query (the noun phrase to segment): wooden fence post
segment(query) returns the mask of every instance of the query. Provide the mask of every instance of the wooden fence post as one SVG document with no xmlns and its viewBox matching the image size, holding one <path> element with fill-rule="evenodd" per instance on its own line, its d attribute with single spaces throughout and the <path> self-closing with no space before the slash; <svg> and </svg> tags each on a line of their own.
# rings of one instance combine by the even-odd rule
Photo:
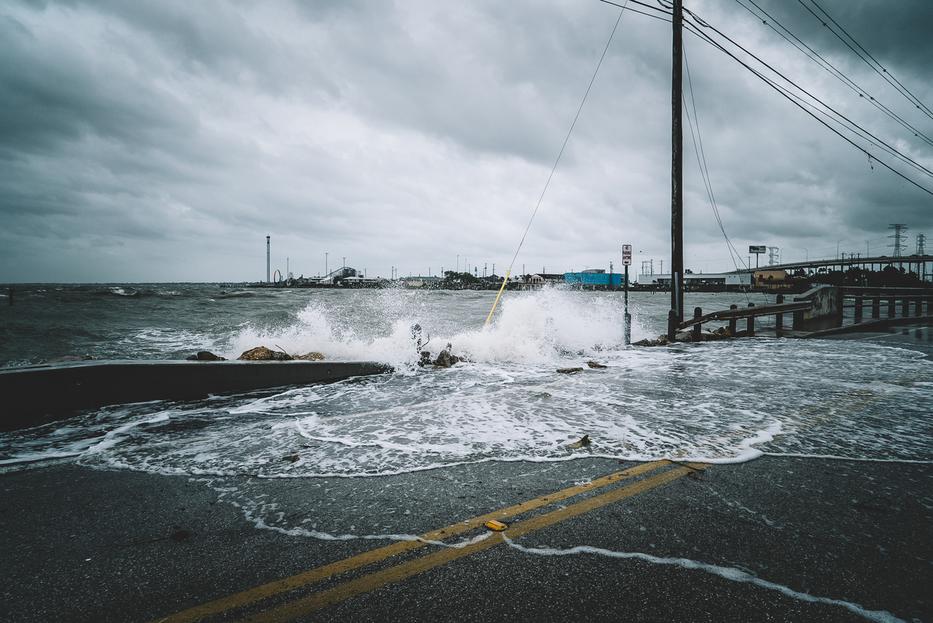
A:
<svg viewBox="0 0 933 623">
<path fill-rule="evenodd" d="M 701 337 L 701 325 L 702 324 L 698 323 L 693 326 L 692 335 L 692 341 L 700 341 Z M 702 309 L 699 307 L 695 307 L 694 314 L 694 319 L 699 319 L 702 315 Z"/>
<path fill-rule="evenodd" d="M 775 333 L 776 337 L 780 337 L 783 332 L 783 313 L 775 313 Z M 784 304 L 784 294 L 778 294 L 776 298 L 776 304 Z"/>
<path fill-rule="evenodd" d="M 735 337 L 737 332 L 737 320 L 734 316 L 729 321 L 729 332 L 731 337 Z M 729 309 L 733 311 L 739 307 L 735 304 L 731 304 Z"/>
<path fill-rule="evenodd" d="M 747 320 L 747 336 L 751 337 L 755 335 L 755 327 L 754 320 L 755 322 L 754 316 L 749 316 Z M 755 307 L 755 303 L 749 303 L 747 307 L 751 308 Z"/>
</svg>

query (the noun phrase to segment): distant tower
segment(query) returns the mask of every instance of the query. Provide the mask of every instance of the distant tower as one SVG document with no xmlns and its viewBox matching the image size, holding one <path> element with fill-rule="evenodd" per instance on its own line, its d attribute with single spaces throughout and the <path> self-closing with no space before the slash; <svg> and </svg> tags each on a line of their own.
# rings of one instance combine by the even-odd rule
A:
<svg viewBox="0 0 933 623">
<path fill-rule="evenodd" d="M 903 249 L 902 235 L 908 228 L 906 224 L 890 224 L 888 229 L 893 229 L 895 233 L 887 237 L 895 239 L 894 240 L 893 244 L 888 246 L 893 247 L 893 257 L 901 257 Z"/>
<path fill-rule="evenodd" d="M 267 248 L 267 258 L 266 283 L 271 283 L 271 274 L 270 270 L 271 266 L 271 249 L 270 236 L 268 235 L 266 236 Z"/>
<path fill-rule="evenodd" d="M 916 253 L 919 255 L 925 255 L 925 251 L 924 247 L 925 241 L 925 234 L 917 234 L 916 239 L 917 244 Z"/>
<path fill-rule="evenodd" d="M 769 257 L 769 266 L 774 265 L 780 261 L 779 259 L 780 251 L 779 247 L 772 246 L 768 247 Z"/>
</svg>

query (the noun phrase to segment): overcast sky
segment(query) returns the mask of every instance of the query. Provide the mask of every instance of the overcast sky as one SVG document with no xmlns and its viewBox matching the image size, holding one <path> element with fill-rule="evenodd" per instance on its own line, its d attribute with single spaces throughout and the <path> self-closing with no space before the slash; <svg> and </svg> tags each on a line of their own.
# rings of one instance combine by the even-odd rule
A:
<svg viewBox="0 0 933 623">
<path fill-rule="evenodd" d="M 619 12 L 598 0 L 518 1 L 378 1 L 214 2 L 207 0 L 6 2 L 0 11 L 0 281 L 256 281 L 265 275 L 265 235 L 272 235 L 273 268 L 311 275 L 342 263 L 385 276 L 394 264 L 405 275 L 469 265 L 504 273 Z M 933 198 L 884 169 L 776 94 L 722 53 L 688 33 L 684 34 L 710 177 L 727 233 L 744 253 L 750 243 L 778 246 L 787 261 L 846 252 L 883 252 L 889 222 L 909 224 L 908 248 L 913 253 L 916 233 L 933 233 Z M 670 24 L 626 12 L 514 270 L 554 272 L 619 264 L 619 244 L 630 241 L 636 248 L 635 271 L 649 257 L 668 266 L 670 221 Z M 904 130 L 753 18 L 735 0 L 686 0 L 686 6 L 927 168 L 933 169 L 933 148 Z M 933 107 L 933 3 L 926 0 L 818 0 L 849 32 L 923 102 Z M 758 2 L 881 102 L 931 137 L 933 123 L 863 63 L 795 1 Z M 706 197 L 685 124 L 686 266 L 706 272 L 734 267 Z M 896 164 L 921 184 L 933 189 L 933 179 Z"/>
</svg>

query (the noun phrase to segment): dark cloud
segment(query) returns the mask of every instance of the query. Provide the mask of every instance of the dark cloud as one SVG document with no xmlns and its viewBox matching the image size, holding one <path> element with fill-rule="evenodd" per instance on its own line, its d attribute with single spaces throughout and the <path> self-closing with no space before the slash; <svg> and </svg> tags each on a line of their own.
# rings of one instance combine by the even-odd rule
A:
<svg viewBox="0 0 933 623">
<path fill-rule="evenodd" d="M 288 255 L 297 272 L 322 271 L 324 253 L 385 275 L 394 264 L 404 273 L 452 268 L 458 255 L 502 272 L 527 221 L 618 12 L 598 2 L 535 3 L 197 2 L 126 3 L 113 1 L 8 2 L 0 11 L 0 280 L 97 280 L 255 279 L 264 274 L 264 235 L 272 234 L 276 266 Z M 792 256 L 883 243 L 887 222 L 906 222 L 922 233 L 933 224 L 929 198 L 839 139 L 710 46 L 688 34 L 686 43 L 704 147 L 725 227 L 740 248 L 749 243 L 781 246 Z M 554 271 L 608 264 L 624 239 L 658 260 L 669 253 L 670 25 L 630 13 L 624 17 L 518 263 Z M 889 141 L 933 168 L 933 152 L 805 58 L 731 1 L 696 0 L 687 6 Z M 933 10 L 926 2 L 819 2 L 920 97 L 933 102 L 926 66 L 933 50 L 924 30 Z M 770 1 L 764 8 L 931 136 L 933 128 L 797 4 Z M 687 261 L 700 270 L 724 269 L 732 266 L 697 171 L 689 133 L 685 130 Z"/>
</svg>

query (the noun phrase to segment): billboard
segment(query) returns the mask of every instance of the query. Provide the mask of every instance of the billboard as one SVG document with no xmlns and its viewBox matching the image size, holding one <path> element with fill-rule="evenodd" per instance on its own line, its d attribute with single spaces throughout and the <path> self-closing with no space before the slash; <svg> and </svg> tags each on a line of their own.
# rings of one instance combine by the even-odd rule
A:
<svg viewBox="0 0 933 623">
<path fill-rule="evenodd" d="M 766 245 L 749 245 L 749 254 L 762 254 L 766 253 Z"/>
</svg>

